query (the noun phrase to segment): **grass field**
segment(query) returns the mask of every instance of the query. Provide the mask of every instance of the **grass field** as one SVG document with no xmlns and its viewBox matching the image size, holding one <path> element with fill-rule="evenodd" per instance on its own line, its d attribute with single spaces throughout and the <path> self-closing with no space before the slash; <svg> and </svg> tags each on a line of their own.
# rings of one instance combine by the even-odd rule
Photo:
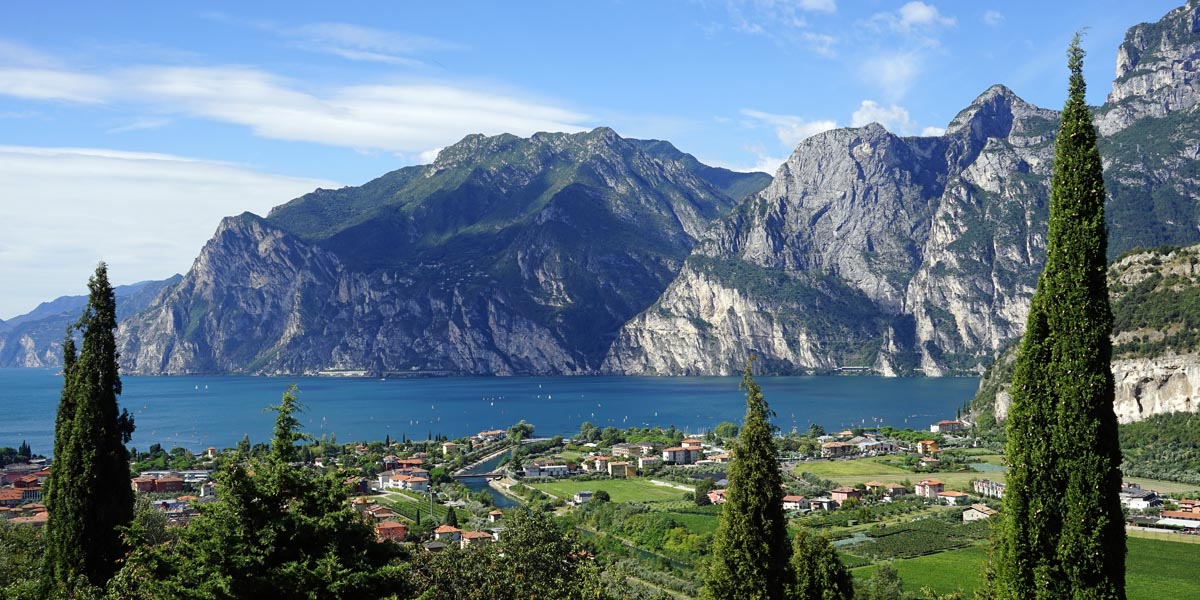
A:
<svg viewBox="0 0 1200 600">
<path fill-rule="evenodd" d="M 606 490 L 614 502 L 628 502 L 632 501 L 649 502 L 675 500 L 680 500 L 685 492 L 678 489 L 657 485 L 643 479 L 613 479 L 611 480 L 574 481 L 560 481 L 532 484 L 534 488 L 566 500 L 572 498 L 576 492 L 587 490 L 591 491 Z"/>
<path fill-rule="evenodd" d="M 1185 494 L 1191 497 L 1200 495 L 1200 487 L 1195 484 L 1183 483 L 1132 477 L 1126 477 L 1124 481 L 1137 483 L 1144 488 L 1153 490 L 1162 494 Z"/>
<path fill-rule="evenodd" d="M 871 475 L 887 476 L 902 475 L 913 476 L 913 472 L 891 465 L 881 464 L 879 458 L 866 458 L 862 459 L 820 461 L 804 462 L 799 464 L 794 471 L 796 475 L 806 472 L 828 479 L 837 480 L 841 477 Z"/>
<path fill-rule="evenodd" d="M 1127 592 L 1129 600 L 1151 600 L 1200 598 L 1200 554 L 1187 544 L 1178 542 L 1132 538 L 1128 540 L 1127 571 Z M 972 547 L 904 560 L 898 560 L 893 563 L 904 584 L 904 589 L 912 594 L 927 586 L 940 594 L 961 590 L 970 593 L 982 584 L 983 563 L 987 558 L 986 545 Z M 856 579 L 866 579 L 872 575 L 876 567 L 869 566 L 851 570 Z"/>
</svg>

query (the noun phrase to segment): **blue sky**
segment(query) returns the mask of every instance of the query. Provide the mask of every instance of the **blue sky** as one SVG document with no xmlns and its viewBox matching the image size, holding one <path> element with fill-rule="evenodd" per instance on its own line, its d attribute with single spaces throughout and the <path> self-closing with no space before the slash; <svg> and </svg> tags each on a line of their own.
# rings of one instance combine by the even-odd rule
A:
<svg viewBox="0 0 1200 600">
<path fill-rule="evenodd" d="M 471 133 L 574 131 L 605 125 L 628 137 L 667 139 L 711 165 L 773 171 L 802 138 L 825 129 L 877 121 L 904 135 L 935 134 L 989 84 L 1005 83 L 1026 100 L 1052 109 L 1061 106 L 1065 91 L 1065 48 L 1073 32 L 1085 26 L 1091 103 L 1102 104 L 1113 74 L 1117 47 L 1129 25 L 1156 20 L 1183 1 L 917 2 L 872 0 L 395 3 L 233 2 L 9 3 L 0 24 L 0 266 L 0 318 L 10 318 L 58 295 L 80 293 L 97 260 L 108 260 L 114 281 L 125 283 L 184 272 L 223 216 L 249 210 L 260 214 L 312 188 L 356 185 L 401 166 L 429 162 L 438 149 Z"/>
</svg>

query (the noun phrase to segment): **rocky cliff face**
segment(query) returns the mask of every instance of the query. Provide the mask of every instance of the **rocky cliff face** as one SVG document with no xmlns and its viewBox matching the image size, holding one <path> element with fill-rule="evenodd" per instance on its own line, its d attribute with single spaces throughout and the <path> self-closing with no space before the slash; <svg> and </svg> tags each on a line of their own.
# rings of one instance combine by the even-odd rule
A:
<svg viewBox="0 0 1200 600">
<path fill-rule="evenodd" d="M 1161 117 L 1190 110 L 1200 102 L 1200 0 L 1189 0 L 1188 4 L 1170 12 L 1157 22 L 1140 24 L 1129 29 L 1118 51 L 1116 74 L 1112 89 L 1096 123 L 1102 135 L 1111 135 L 1146 117 Z"/>
<path fill-rule="evenodd" d="M 750 352 L 786 370 L 869 369 L 889 374 L 920 369 L 931 375 L 975 368 L 1021 329 L 1043 252 L 1046 186 L 1056 113 L 1031 106 L 1002 86 L 993 86 L 955 118 L 944 137 L 903 139 L 874 124 L 862 128 L 837 130 L 814 136 L 800 145 L 766 189 L 717 222 L 705 234 L 692 255 L 710 268 L 687 268 L 659 301 L 624 327 L 605 365 L 614 372 L 668 374 L 682 367 L 685 372 L 732 373 Z M 782 285 L 808 291 L 793 298 L 776 293 Z M 719 357 L 697 354 L 696 348 L 727 353 Z"/>
<path fill-rule="evenodd" d="M 739 190 L 751 176 L 716 170 L 700 173 L 656 143 L 656 153 L 644 152 L 645 143 L 602 129 L 583 134 L 537 134 L 531 138 L 471 136 L 443 151 L 432 165 L 402 169 L 358 188 L 320 190 L 274 210 L 265 220 L 249 214 L 225 220 L 182 282 L 122 328 L 123 368 L 134 373 L 234 372 L 293 373 L 347 370 L 375 373 L 568 374 L 595 372 L 618 327 L 653 301 L 677 273 L 700 231 L 735 200 L 700 175 L 719 176 L 723 184 Z"/>
<path fill-rule="evenodd" d="M 1114 409 L 1121 423 L 1139 421 L 1154 415 L 1175 412 L 1195 412 L 1200 410 L 1200 255 L 1200 244 L 1184 248 L 1166 248 L 1131 253 L 1114 262 L 1108 272 L 1110 298 L 1114 315 L 1112 372 L 1115 386 Z M 1011 399 L 1007 391 L 1016 350 L 1015 344 L 985 374 L 973 408 L 973 412 L 991 412 L 998 422 L 1006 418 Z"/>
</svg>

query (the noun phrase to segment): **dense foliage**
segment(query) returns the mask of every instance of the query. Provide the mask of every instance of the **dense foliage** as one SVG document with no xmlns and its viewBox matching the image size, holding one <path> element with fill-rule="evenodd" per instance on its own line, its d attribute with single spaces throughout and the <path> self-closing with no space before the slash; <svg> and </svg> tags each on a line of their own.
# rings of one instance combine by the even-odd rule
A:
<svg viewBox="0 0 1200 600">
<path fill-rule="evenodd" d="M 752 359 L 746 364 L 742 386 L 746 391 L 747 411 L 741 431 L 732 451 L 733 460 L 729 465 L 726 498 L 712 546 L 712 559 L 705 577 L 705 596 L 714 599 L 763 600 L 784 598 L 785 585 L 790 579 L 790 548 L 787 542 L 787 521 L 782 508 L 783 490 L 772 426 L 768 420 L 773 414 L 763 396 L 761 389 L 752 376 Z"/>
<path fill-rule="evenodd" d="M 1118 494 L 1121 480 L 1117 422 L 1113 409 L 1113 381 L 1110 369 L 1112 320 L 1106 278 L 1105 193 L 1095 131 L 1086 101 L 1082 67 L 1083 53 L 1077 36 L 1069 49 L 1070 92 L 1055 145 L 1046 264 L 1031 303 L 1026 330 L 1014 368 L 1011 406 L 1008 419 L 1006 455 L 1009 467 L 996 565 L 996 593 L 1003 599 L 1059 598 L 1124 599 L 1125 532 Z"/>
<path fill-rule="evenodd" d="M 791 565 L 795 580 L 788 585 L 787 596 L 790 600 L 851 600 L 854 596 L 853 579 L 841 563 L 828 537 L 811 535 L 806 529 L 800 529 L 793 539 Z"/>
<path fill-rule="evenodd" d="M 305 599 L 358 597 L 373 598 L 405 590 L 404 568 L 391 564 L 397 553 L 394 546 L 377 543 L 371 527 L 349 506 L 343 480 L 336 472 L 324 475 L 293 466 L 298 453 L 295 443 L 302 438 L 296 413 L 300 408 L 290 388 L 278 406 L 274 437 L 268 458 L 231 464 L 218 475 L 219 497 L 216 502 L 200 506 L 200 512 L 174 542 L 138 547 L 113 583 L 109 592 L 130 599 L 192 599 L 201 600 L 268 597 Z"/>
<path fill-rule="evenodd" d="M 1200 485 L 1200 415 L 1193 413 L 1176 413 L 1153 416 L 1143 421 L 1120 425 L 1120 436 L 1123 458 L 1122 471 L 1126 476 L 1156 478 Z"/>
<path fill-rule="evenodd" d="M 117 397 L 121 392 L 115 337 L 117 322 L 115 299 L 105 263 L 100 263 L 88 284 L 89 296 L 87 307 L 75 327 L 83 334 L 78 356 L 70 331 L 64 342 L 64 384 L 55 425 L 55 462 L 46 485 L 46 504 L 49 514 L 45 535 L 47 540 L 45 578 L 48 593 L 55 589 L 68 593 L 77 586 L 104 586 L 117 570 L 117 562 L 125 553 L 117 529 L 132 521 L 133 493 L 129 486 L 114 483 L 127 481 L 129 456 L 125 447 L 134 429 L 133 418 L 118 406 Z"/>
</svg>

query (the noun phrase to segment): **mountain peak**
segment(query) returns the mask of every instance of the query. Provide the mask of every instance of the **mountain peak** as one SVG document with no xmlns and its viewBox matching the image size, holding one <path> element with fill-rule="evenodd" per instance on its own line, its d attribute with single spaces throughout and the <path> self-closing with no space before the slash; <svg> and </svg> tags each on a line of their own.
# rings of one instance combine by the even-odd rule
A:
<svg viewBox="0 0 1200 600">
<path fill-rule="evenodd" d="M 1104 135 L 1110 135 L 1145 117 L 1163 117 L 1171 113 L 1188 110 L 1200 103 L 1200 0 L 1190 0 L 1186 5 L 1173 9 L 1157 22 L 1140 24 L 1130 28 L 1118 50 L 1115 78 L 1102 113 L 1096 124 Z"/>
<path fill-rule="evenodd" d="M 994 84 L 974 99 L 969 106 L 958 113 L 947 127 L 946 134 L 952 135 L 967 131 L 974 137 L 982 139 L 989 137 L 1006 137 L 1011 130 L 1013 121 L 1026 113 L 1038 110 L 1015 94 L 1011 89 L 1001 84 Z"/>
</svg>

